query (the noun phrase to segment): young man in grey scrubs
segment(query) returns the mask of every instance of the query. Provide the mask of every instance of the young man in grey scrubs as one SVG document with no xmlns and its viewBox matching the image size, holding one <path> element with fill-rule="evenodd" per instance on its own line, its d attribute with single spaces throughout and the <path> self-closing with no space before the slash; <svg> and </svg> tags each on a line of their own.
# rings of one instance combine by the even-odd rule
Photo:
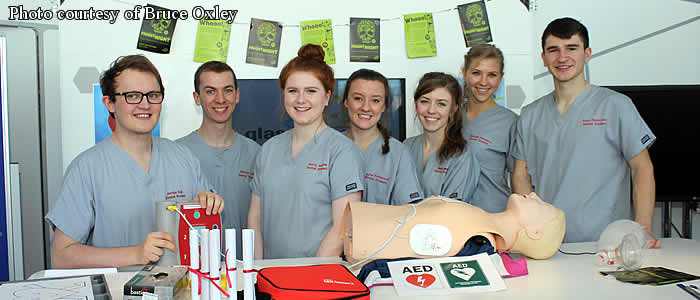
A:
<svg viewBox="0 0 700 300">
<path fill-rule="evenodd" d="M 188 149 L 164 138 L 152 136 L 152 131 L 158 123 L 164 95 L 164 88 L 158 71 L 148 59 L 141 55 L 119 57 L 102 75 L 100 81 L 103 94 L 103 103 L 116 120 L 116 128 L 111 136 L 77 156 L 67 168 L 62 187 L 55 206 L 46 217 L 55 229 L 51 255 L 54 268 L 120 267 L 145 264 L 152 261 L 158 261 L 166 249 L 176 251 L 176 239 L 166 232 L 156 232 L 155 215 L 156 202 L 168 200 L 196 200 L 206 208 L 206 214 L 219 213 L 223 210 L 223 199 L 209 190 L 213 189 L 200 170 L 199 162 Z"/>
<path fill-rule="evenodd" d="M 224 62 L 210 61 L 200 66 L 195 73 L 193 95 L 195 103 L 202 108 L 203 119 L 200 128 L 175 141 L 188 147 L 199 160 L 201 164 L 203 172 L 214 187 L 227 202 L 226 208 L 222 216 L 222 228 L 241 230 L 247 226 L 247 216 L 250 204 L 251 192 L 249 183 L 253 176 L 253 170 L 255 159 L 260 147 L 257 143 L 244 136 L 237 133 L 232 127 L 232 114 L 239 101 L 239 91 L 235 74 L 231 67 Z M 237 258 L 242 257 L 242 248 L 241 235 L 237 234 L 236 253 Z"/>
<path fill-rule="evenodd" d="M 604 228 L 614 220 L 631 218 L 630 181 L 634 186 L 633 197 L 635 220 L 651 231 L 655 192 L 653 168 L 647 149 L 656 138 L 645 123 L 628 97 L 608 89 L 592 85 L 584 79 L 584 64 L 590 60 L 591 50 L 588 45 L 588 30 L 579 22 L 570 18 L 556 19 L 548 25 L 542 36 L 542 61 L 553 77 L 555 90 L 523 108 L 516 129 L 516 144 L 512 155 L 515 159 L 511 182 L 514 193 L 526 194 L 534 190 L 542 198 L 565 212 L 567 220 L 565 242 L 597 241 Z M 660 242 L 656 241 L 653 246 L 658 247 Z"/>
</svg>

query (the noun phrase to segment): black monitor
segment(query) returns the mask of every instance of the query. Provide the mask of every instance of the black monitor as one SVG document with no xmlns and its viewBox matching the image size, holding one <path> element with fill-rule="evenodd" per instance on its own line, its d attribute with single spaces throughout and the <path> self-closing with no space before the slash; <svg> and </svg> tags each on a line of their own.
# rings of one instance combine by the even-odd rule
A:
<svg viewBox="0 0 700 300">
<path fill-rule="evenodd" d="M 240 91 L 240 101 L 233 114 L 233 127 L 236 131 L 261 144 L 270 138 L 293 127 L 293 121 L 284 113 L 284 109 L 281 104 L 281 89 L 277 79 L 239 79 L 238 83 Z M 385 111 L 383 118 L 388 118 L 390 128 L 393 137 L 401 141 L 406 138 L 405 123 L 405 79 L 390 78 L 388 80 L 392 95 Z M 340 131 L 346 131 L 349 127 L 349 118 L 346 110 L 342 103 L 342 95 L 347 79 L 336 79 L 335 91 L 326 110 L 326 124 Z"/>
<path fill-rule="evenodd" d="M 697 179 L 700 171 L 700 151 L 696 143 L 700 138 L 700 85 L 669 85 L 665 86 L 607 86 L 609 88 L 626 95 L 630 97 L 640 114 L 657 138 L 656 142 L 648 149 L 654 166 L 657 199 L 682 198 L 696 197 L 700 196 L 700 184 Z"/>
</svg>

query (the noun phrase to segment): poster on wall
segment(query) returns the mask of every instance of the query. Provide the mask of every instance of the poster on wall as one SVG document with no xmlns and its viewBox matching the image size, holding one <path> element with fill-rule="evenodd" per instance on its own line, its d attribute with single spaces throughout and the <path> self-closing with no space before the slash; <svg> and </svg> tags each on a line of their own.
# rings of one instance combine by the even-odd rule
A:
<svg viewBox="0 0 700 300">
<path fill-rule="evenodd" d="M 246 63 L 273 67 L 277 67 L 279 58 L 279 53 L 282 31 L 282 25 L 278 22 L 253 18 L 251 18 L 251 22 L 246 53 Z"/>
<path fill-rule="evenodd" d="M 300 22 L 301 32 L 301 39 L 302 45 L 307 44 L 311 44 L 320 45 L 323 49 L 325 53 L 324 61 L 328 64 L 335 64 L 334 44 L 331 19 L 323 19 L 325 20 L 307 21 Z"/>
<path fill-rule="evenodd" d="M 350 62 L 380 62 L 380 19 L 376 18 L 350 18 Z"/>
<path fill-rule="evenodd" d="M 137 44 L 137 49 L 158 53 L 166 54 L 170 52 L 170 49 L 177 19 L 161 19 L 155 18 L 151 20 L 144 18 L 141 27 Z M 163 10 L 168 10 L 168 9 L 150 4 L 147 4 L 147 10 L 149 6 L 156 11 Z"/>
<path fill-rule="evenodd" d="M 96 144 L 109 137 L 116 128 L 116 120 L 112 117 L 102 101 L 103 96 L 100 84 L 93 84 L 94 117 L 95 135 L 95 144 Z M 155 136 L 160 136 L 160 123 L 159 121 L 151 133 Z M 146 101 L 144 98 L 142 101 Z"/>
<path fill-rule="evenodd" d="M 231 24 L 226 20 L 217 20 L 201 19 L 198 23 L 194 54 L 194 61 L 204 63 L 210 61 L 217 61 L 226 62 L 228 53 L 229 41 L 231 30 Z"/>
<path fill-rule="evenodd" d="M 13 229 L 9 225 L 9 219 L 7 215 L 10 211 L 10 202 L 8 190 L 9 188 L 9 158 L 7 112 L 7 95 L 6 91 L 7 87 L 6 56 L 6 38 L 0 35 L 0 130 L 2 136 L 0 139 L 0 163 L 3 169 L 0 173 L 0 269 L 0 281 L 5 281 L 9 280 L 10 272 L 10 259 L 9 250 L 10 244 L 8 238 L 11 234 L 9 231 Z"/>
<path fill-rule="evenodd" d="M 262 145 L 267 140 L 293 127 L 293 122 L 286 113 L 282 104 L 281 91 L 278 79 L 238 79 L 240 90 L 240 101 L 232 115 L 233 123 L 233 129 Z M 390 99 L 382 119 L 390 130 L 393 137 L 402 142 L 405 138 L 405 78 L 389 78 L 388 81 L 391 93 Z M 350 120 L 341 98 L 347 81 L 346 79 L 336 79 L 335 91 L 324 113 L 326 123 L 337 130 L 344 131 L 349 128 Z"/>
<path fill-rule="evenodd" d="M 465 42 L 467 47 L 471 47 L 478 44 L 488 43 L 493 41 L 491 31 L 487 14 L 485 2 L 483 1 L 474 2 L 458 6 L 458 12 Z"/>
<path fill-rule="evenodd" d="M 414 14 L 404 15 L 404 23 L 406 47 L 408 58 L 430 57 L 437 55 L 433 18 L 432 13 L 418 13 Z"/>
</svg>

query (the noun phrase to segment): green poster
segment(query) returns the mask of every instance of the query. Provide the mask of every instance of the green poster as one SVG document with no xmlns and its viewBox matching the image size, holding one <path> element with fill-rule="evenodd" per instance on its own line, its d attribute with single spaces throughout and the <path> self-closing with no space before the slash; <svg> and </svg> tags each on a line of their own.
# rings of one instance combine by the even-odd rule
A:
<svg viewBox="0 0 700 300">
<path fill-rule="evenodd" d="M 479 286 L 488 286 L 489 282 L 484 273 L 477 260 L 469 260 L 471 261 L 466 261 L 446 263 L 441 263 L 440 266 L 451 288 L 457 288 Z"/>
<path fill-rule="evenodd" d="M 137 44 L 137 49 L 158 53 L 169 53 L 173 35 L 177 19 L 143 19 Z M 168 10 L 168 9 L 149 4 L 146 7 L 151 7 L 156 11 Z"/>
<path fill-rule="evenodd" d="M 404 15 L 405 35 L 408 58 L 428 57 L 437 55 L 433 19 L 432 13 L 419 13 L 415 14 Z"/>
<path fill-rule="evenodd" d="M 199 62 L 217 61 L 226 62 L 227 58 L 231 26 L 226 20 L 215 20 L 203 19 L 199 21 L 196 39 L 194 55 L 194 61 Z"/>
<path fill-rule="evenodd" d="M 458 12 L 465 42 L 467 47 L 471 47 L 478 44 L 488 43 L 493 41 L 488 18 L 484 1 L 480 1 L 458 6 Z"/>
<path fill-rule="evenodd" d="M 374 18 L 350 18 L 350 62 L 380 62 L 380 19 Z"/>
<path fill-rule="evenodd" d="M 277 67 L 278 63 L 280 44 L 282 32 L 282 27 L 279 22 L 251 18 L 251 22 L 249 34 L 248 43 L 246 54 L 246 63 L 266 66 Z"/>
<path fill-rule="evenodd" d="M 335 58 L 333 37 L 331 19 L 324 19 L 326 20 L 307 21 L 303 21 L 300 23 L 301 31 L 301 38 L 302 44 L 313 44 L 320 45 L 323 49 L 325 53 L 325 62 L 329 64 L 335 64 Z"/>
</svg>

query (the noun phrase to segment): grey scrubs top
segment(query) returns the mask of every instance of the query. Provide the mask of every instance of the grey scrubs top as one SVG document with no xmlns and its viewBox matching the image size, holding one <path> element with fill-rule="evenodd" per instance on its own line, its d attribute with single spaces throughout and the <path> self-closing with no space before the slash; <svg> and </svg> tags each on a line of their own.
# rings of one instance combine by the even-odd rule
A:
<svg viewBox="0 0 700 300">
<path fill-rule="evenodd" d="M 151 160 L 148 173 L 125 151 L 108 138 L 80 154 L 71 163 L 67 169 L 55 206 L 45 218 L 76 242 L 102 248 L 134 246 L 141 244 L 148 234 L 156 230 L 155 217 L 155 204 L 159 201 L 178 201 L 191 200 L 198 192 L 212 188 L 201 171 L 199 162 L 187 148 L 167 139 L 153 136 Z"/>
<path fill-rule="evenodd" d="M 468 145 L 461 155 L 451 157 L 441 164 L 438 162 L 438 151 L 435 151 L 426 161 L 425 166 L 423 166 L 423 136 L 420 135 L 407 139 L 404 143 L 412 154 L 423 190 L 425 196 L 428 197 L 434 195 L 443 196 L 470 203 L 479 181 L 480 166 L 474 154 Z"/>
<path fill-rule="evenodd" d="M 198 134 L 193 132 L 175 141 L 187 147 L 199 159 L 202 171 L 218 193 L 226 201 L 222 215 L 222 228 L 227 229 L 236 229 L 236 252 L 238 258 L 242 258 L 242 244 L 240 230 L 247 228 L 247 216 L 250 205 L 251 191 L 249 184 L 253 177 L 253 170 L 256 156 L 261 146 L 241 134 L 237 134 L 232 144 L 228 147 L 212 147 L 206 144 Z"/>
<path fill-rule="evenodd" d="M 639 114 L 629 98 L 606 88 L 590 85 L 574 102 L 563 115 L 559 113 L 551 93 L 524 107 L 517 125 L 517 139 L 513 157 L 526 163 L 536 193 L 544 200 L 563 210 L 566 215 L 566 229 L 565 242 L 580 242 L 597 241 L 604 228 L 614 220 L 631 218 L 631 170 L 627 162 L 652 144 L 656 138 Z"/>
<path fill-rule="evenodd" d="M 361 153 L 356 144 L 334 129 L 328 127 L 315 135 L 293 159 L 290 155 L 293 130 L 289 130 L 268 140 L 263 146 L 256 160 L 255 173 L 251 185 L 254 194 L 260 197 L 261 219 L 264 253 L 264 258 L 281 258 L 314 257 L 322 240 L 333 225 L 332 202 L 351 193 L 364 190 L 362 175 L 363 167 Z"/>
<path fill-rule="evenodd" d="M 495 213 L 505 211 L 507 204 L 507 200 L 511 193 L 506 177 L 508 172 L 512 172 L 513 162 L 510 152 L 515 141 L 515 129 L 518 116 L 508 109 L 501 106 L 496 106 L 480 114 L 469 123 L 464 117 L 463 135 L 468 142 L 468 146 L 475 154 L 481 168 L 479 183 L 471 204 L 479 207 L 490 213 Z"/>
<path fill-rule="evenodd" d="M 414 201 L 423 199 L 423 195 L 417 175 L 415 166 L 411 155 L 403 144 L 392 137 L 389 138 L 389 152 L 382 155 L 382 147 L 384 143 L 384 139 L 380 135 L 362 154 L 364 159 L 365 171 L 364 181 L 365 183 L 365 190 L 363 194 L 363 200 L 367 202 L 390 205 L 402 205 Z"/>
</svg>

